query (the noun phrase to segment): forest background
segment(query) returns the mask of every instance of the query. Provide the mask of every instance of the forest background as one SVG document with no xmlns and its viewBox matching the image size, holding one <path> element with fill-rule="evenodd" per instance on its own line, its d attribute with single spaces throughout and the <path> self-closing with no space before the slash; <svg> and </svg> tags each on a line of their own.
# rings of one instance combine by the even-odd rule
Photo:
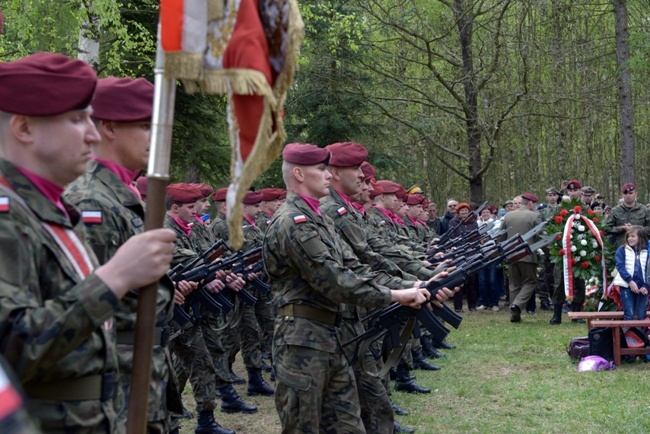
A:
<svg viewBox="0 0 650 434">
<path fill-rule="evenodd" d="M 650 202 L 650 17 L 650 1 L 509 0 L 299 0 L 306 29 L 296 77 L 284 109 L 289 142 L 306 142 L 322 146 L 339 141 L 356 141 L 366 146 L 381 178 L 394 179 L 406 187 L 417 184 L 438 204 L 453 196 L 458 199 L 499 203 L 527 190 L 542 197 L 546 187 L 560 187 L 562 180 L 579 179 L 605 196 L 608 205 L 617 201 L 622 182 L 635 181 L 643 203 Z M 156 0 L 0 0 L 5 26 L 0 32 L 0 61 L 8 61 L 36 51 L 53 51 L 88 60 L 101 76 L 144 76 L 152 81 L 158 6 Z M 230 150 L 224 97 L 186 94 L 178 85 L 172 156 L 173 181 L 206 182 L 216 187 L 228 185 Z M 254 183 L 256 187 L 283 186 L 278 161 Z"/>
</svg>

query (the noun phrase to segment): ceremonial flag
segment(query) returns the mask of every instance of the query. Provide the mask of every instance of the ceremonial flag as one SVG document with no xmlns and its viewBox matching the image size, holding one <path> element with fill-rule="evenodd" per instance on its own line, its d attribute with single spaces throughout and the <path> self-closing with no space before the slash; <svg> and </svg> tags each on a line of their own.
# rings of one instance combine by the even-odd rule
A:
<svg viewBox="0 0 650 434">
<path fill-rule="evenodd" d="M 226 198 L 228 210 L 228 226 L 231 246 L 236 249 L 241 247 L 243 239 L 241 224 L 242 217 L 240 204 L 245 194 L 257 176 L 265 170 L 278 156 L 286 136 L 283 125 L 282 109 L 287 91 L 293 79 L 296 55 L 304 33 L 304 26 L 295 0 L 163 0 L 161 6 L 163 45 L 167 55 L 166 74 L 182 79 L 188 92 L 200 90 L 207 93 L 228 95 L 228 118 L 232 151 L 231 160 L 231 181 Z M 203 46 L 195 39 L 194 19 L 202 14 L 205 22 L 196 28 L 204 35 Z M 197 60 L 200 49 L 203 54 L 200 69 L 196 70 Z"/>
</svg>

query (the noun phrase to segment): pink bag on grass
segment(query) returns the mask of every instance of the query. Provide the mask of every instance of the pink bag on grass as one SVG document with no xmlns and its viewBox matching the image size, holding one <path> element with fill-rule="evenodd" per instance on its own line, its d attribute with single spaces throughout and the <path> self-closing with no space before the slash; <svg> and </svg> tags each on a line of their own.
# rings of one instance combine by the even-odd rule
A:
<svg viewBox="0 0 650 434">
<path fill-rule="evenodd" d="M 614 362 L 611 362 L 599 356 L 588 356 L 583 358 L 582 358 L 578 365 L 578 372 L 594 371 L 609 370 L 614 370 L 615 366 Z"/>
</svg>

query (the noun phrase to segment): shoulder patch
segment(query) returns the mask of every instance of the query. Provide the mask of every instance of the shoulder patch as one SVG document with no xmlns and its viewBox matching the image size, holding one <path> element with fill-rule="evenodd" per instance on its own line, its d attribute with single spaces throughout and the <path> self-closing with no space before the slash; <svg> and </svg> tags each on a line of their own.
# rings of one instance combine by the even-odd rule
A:
<svg viewBox="0 0 650 434">
<path fill-rule="evenodd" d="M 102 224 L 103 220 L 102 211 L 82 211 L 82 222 L 85 224 Z"/>
<path fill-rule="evenodd" d="M 344 215 L 348 213 L 348 211 L 345 207 L 341 206 L 343 207 L 338 208 L 337 213 L 340 215 Z"/>
<path fill-rule="evenodd" d="M 297 224 L 305 223 L 307 220 L 306 216 L 304 215 L 298 215 L 293 217 L 294 223 Z"/>
<path fill-rule="evenodd" d="M 5 197 L 0 197 L 0 213 L 6 213 L 10 211 L 10 204 L 9 197 L 3 196 Z"/>
<path fill-rule="evenodd" d="M 386 221 L 385 220 L 381 220 L 380 223 L 381 225 L 385 225 L 386 223 Z"/>
</svg>

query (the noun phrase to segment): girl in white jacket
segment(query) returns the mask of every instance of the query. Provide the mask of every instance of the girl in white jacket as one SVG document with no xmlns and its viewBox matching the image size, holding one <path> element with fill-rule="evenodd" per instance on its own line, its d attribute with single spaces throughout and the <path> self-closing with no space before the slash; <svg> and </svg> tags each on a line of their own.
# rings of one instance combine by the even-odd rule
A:
<svg viewBox="0 0 650 434">
<path fill-rule="evenodd" d="M 629 228 L 626 233 L 624 245 L 618 248 L 615 257 L 618 274 L 612 282 L 620 287 L 620 297 L 624 312 L 624 320 L 645 319 L 648 302 L 648 291 L 649 287 L 647 278 L 648 256 L 648 233 L 644 227 L 635 225 Z"/>
</svg>

